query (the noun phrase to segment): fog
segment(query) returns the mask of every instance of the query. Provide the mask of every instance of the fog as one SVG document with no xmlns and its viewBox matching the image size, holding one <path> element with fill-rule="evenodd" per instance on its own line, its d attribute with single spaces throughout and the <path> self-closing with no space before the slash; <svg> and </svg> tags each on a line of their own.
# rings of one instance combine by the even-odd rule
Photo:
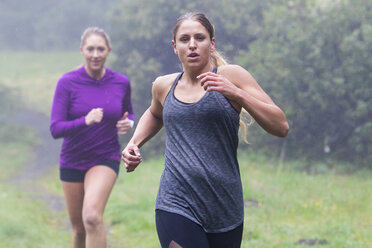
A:
<svg viewBox="0 0 372 248">
<path fill-rule="evenodd" d="M 14 85 L 22 82 L 9 82 L 5 75 L 25 76 L 38 70 L 20 71 L 21 64 L 33 63 L 20 53 L 35 52 L 34 56 L 51 54 L 42 59 L 54 59 L 59 75 L 82 62 L 78 52 L 81 33 L 87 26 L 100 26 L 112 37 L 113 49 L 109 63 L 112 68 L 129 76 L 133 88 L 132 99 L 136 115 L 140 117 L 151 101 L 151 84 L 157 76 L 180 70 L 178 58 L 173 53 L 171 45 L 173 25 L 180 14 L 190 11 L 205 12 L 215 26 L 216 46 L 225 55 L 229 62 L 239 64 L 249 71 L 286 114 L 292 130 L 286 139 L 278 140 L 261 133 L 257 123 L 252 127 L 249 139 L 255 147 L 263 147 L 267 155 L 280 154 L 296 159 L 329 161 L 328 159 L 346 160 L 361 166 L 370 166 L 372 143 L 371 64 L 371 27 L 370 22 L 372 1 L 321 1 L 315 0 L 299 1 L 254 0 L 248 1 L 234 0 L 230 3 L 223 1 L 179 1 L 175 3 L 159 0 L 116 0 L 48 1 L 2 0 L 0 4 L 0 33 L 1 57 L 7 71 L 3 71 L 1 95 L 9 97 L 9 89 L 3 85 Z M 56 56 L 52 56 L 53 52 L 74 53 L 78 58 L 71 65 Z M 150 148 L 158 152 L 159 143 Z M 12 52 L 18 52 L 19 63 Z M 51 99 L 53 94 L 49 93 L 44 99 Z M 41 100 L 30 96 L 29 101 Z M 53 90 L 54 85 L 49 85 L 48 92 Z M 4 104 L 10 101 L 3 100 Z"/>
<path fill-rule="evenodd" d="M 72 49 L 78 47 L 79 43 L 79 38 L 84 29 L 89 26 L 99 26 L 109 30 L 110 26 L 106 20 L 107 12 L 117 1 L 107 1 L 95 0 L 91 1 L 85 0 L 80 1 L 66 0 L 62 1 L 52 0 L 37 0 L 33 1 L 21 0 L 2 0 L 0 3 L 0 38 L 1 50 L 29 50 L 42 51 Z"/>
</svg>

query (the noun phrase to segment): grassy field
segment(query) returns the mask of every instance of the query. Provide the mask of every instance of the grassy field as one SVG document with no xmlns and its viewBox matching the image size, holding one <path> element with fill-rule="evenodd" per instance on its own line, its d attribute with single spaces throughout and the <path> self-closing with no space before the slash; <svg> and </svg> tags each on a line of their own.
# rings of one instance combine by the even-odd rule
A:
<svg viewBox="0 0 372 248">
<path fill-rule="evenodd" d="M 244 190 L 245 206 L 245 226 L 242 247 L 250 247 L 269 248 L 308 247 L 304 242 L 309 244 L 315 240 L 322 243 L 321 247 L 343 248 L 365 248 L 372 247 L 372 215 L 371 211 L 372 203 L 372 173 L 368 171 L 361 171 L 353 175 L 340 175 L 330 171 L 315 175 L 311 175 L 295 170 L 298 166 L 297 162 L 287 162 L 281 172 L 277 173 L 277 162 L 249 154 L 249 151 L 240 151 L 240 163 Z M 163 159 L 150 159 L 144 161 L 135 173 L 127 174 L 122 171 L 106 208 L 105 217 L 110 234 L 109 239 L 113 247 L 133 247 L 144 248 L 159 247 L 156 232 L 154 218 L 154 209 L 157 190 L 163 165 Z M 57 178 L 57 171 L 53 171 L 43 183 L 54 193 L 61 194 L 61 188 Z"/>
<path fill-rule="evenodd" d="M 33 129 L 27 127 L 28 123 L 22 124 L 1 124 L 0 131 L 0 168 L 1 172 L 0 177 L 0 247 L 25 247 L 30 248 L 43 247 L 47 248 L 56 247 L 71 247 L 71 237 L 65 211 L 59 212 L 51 211 L 44 200 L 39 196 L 40 192 L 30 192 L 38 182 L 31 182 L 23 183 L 9 179 L 13 174 L 27 166 L 29 160 L 34 158 L 32 147 L 40 141 Z M 26 108 L 49 115 L 54 89 L 57 81 L 61 74 L 76 67 L 83 62 L 78 52 L 63 53 L 59 52 L 45 53 L 15 52 L 1 51 L 0 56 L 0 85 L 5 86 L 9 89 L 11 94 L 18 97 L 12 104 L 19 104 L 23 111 Z M 57 193 L 62 197 L 62 192 Z M 58 168 L 55 164 L 54 170 Z"/>
<path fill-rule="evenodd" d="M 32 157 L 32 146 L 37 138 L 30 135 L 24 135 L 23 139 L 17 138 L 17 142 L 0 142 L 0 157 L 1 161 L 0 166 L 1 173 L 0 180 L 0 247 L 18 248 L 32 248 L 41 247 L 45 248 L 60 247 L 70 247 L 66 245 L 70 239 L 70 235 L 67 231 L 67 226 L 64 222 L 64 213 L 60 213 L 50 211 L 44 201 L 36 197 L 34 193 L 27 190 L 29 185 L 22 185 L 9 181 L 10 176 L 28 163 L 28 159 Z M 33 185 L 33 182 L 28 183 Z"/>
<path fill-rule="evenodd" d="M 41 53 L 21 52 L 17 53 L 11 52 L 1 52 L 0 59 L 0 83 L 21 94 L 22 102 L 32 109 L 38 110 L 46 114 L 50 113 L 50 107 L 56 83 L 58 79 L 63 73 L 73 69 L 80 65 L 83 61 L 79 52 L 69 52 L 63 53 L 59 52 L 45 53 Z"/>
<path fill-rule="evenodd" d="M 303 239 L 317 239 L 321 242 L 326 242 L 328 247 L 372 247 L 372 228 L 371 197 L 372 181 L 370 172 L 359 173 L 358 175 L 335 175 L 330 172 L 319 175 L 312 176 L 293 170 L 297 165 L 288 163 L 280 173 L 276 173 L 277 165 L 275 161 L 270 161 L 254 156 L 247 151 L 241 151 L 240 161 L 246 207 L 245 212 L 245 226 L 242 247 L 303 247 L 297 242 Z M 126 175 L 122 174 L 113 193 L 107 212 L 112 227 L 113 239 L 120 244 L 128 244 L 124 247 L 159 247 L 157 243 L 154 222 L 154 207 L 156 193 L 162 167 L 162 160 L 151 160 L 145 163 L 133 174 Z"/>
<path fill-rule="evenodd" d="M 249 150 L 239 151 L 240 164 L 244 191 L 245 207 L 245 225 L 242 247 L 269 248 L 308 247 L 312 241 L 318 241 L 318 247 L 341 248 L 372 248 L 372 171 L 361 171 L 351 174 L 340 173 L 341 170 L 325 170 L 317 174 L 308 174 L 299 169 L 303 167 L 300 161 L 286 162 L 279 168 L 279 162 L 255 155 Z M 30 131 L 28 135 L 18 135 L 14 141 L 5 143 L 0 138 L 0 202 L 0 247 L 71 247 L 71 239 L 66 210 L 53 211 L 48 208 L 46 202 L 18 185 L 10 183 L 7 179 L 17 170 L 26 164 L 33 157 L 32 148 L 36 139 Z M 105 216 L 110 246 L 116 248 L 146 248 L 159 247 L 155 228 L 154 213 L 155 200 L 163 164 L 162 158 L 147 158 L 135 173 L 127 174 L 122 170 L 106 209 Z M 24 53 L 2 52 L 0 56 L 0 84 L 10 87 L 21 95 L 27 107 L 49 114 L 51 102 L 56 81 L 61 74 L 79 65 L 82 61 L 79 53 Z M 47 193 L 62 197 L 62 190 L 58 178 L 58 169 L 56 165 L 52 165 L 49 173 L 43 176 L 40 180 L 27 183 L 43 187 Z M 341 168 L 346 165 L 338 165 L 334 168 Z M 5 131 L 0 136 L 9 133 Z"/>
</svg>

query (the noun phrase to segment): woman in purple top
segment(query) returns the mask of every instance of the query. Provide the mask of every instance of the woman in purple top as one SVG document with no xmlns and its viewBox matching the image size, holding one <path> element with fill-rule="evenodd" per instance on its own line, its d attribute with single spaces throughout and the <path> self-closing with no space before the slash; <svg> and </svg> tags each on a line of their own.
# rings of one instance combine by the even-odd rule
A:
<svg viewBox="0 0 372 248">
<path fill-rule="evenodd" d="M 106 247 L 106 240 L 103 219 L 103 212 L 119 171 L 120 157 L 120 145 L 118 139 L 118 134 L 125 134 L 132 128 L 134 116 L 130 98 L 131 93 L 129 79 L 124 75 L 116 72 L 104 66 L 107 57 L 111 50 L 109 38 L 103 30 L 95 27 L 86 28 L 81 38 L 80 52 L 85 59 L 84 66 L 63 75 L 59 80 L 55 92 L 51 114 L 50 131 L 54 138 L 64 138 L 60 158 L 60 176 L 69 214 L 73 229 L 73 237 L 74 247 Z"/>
</svg>

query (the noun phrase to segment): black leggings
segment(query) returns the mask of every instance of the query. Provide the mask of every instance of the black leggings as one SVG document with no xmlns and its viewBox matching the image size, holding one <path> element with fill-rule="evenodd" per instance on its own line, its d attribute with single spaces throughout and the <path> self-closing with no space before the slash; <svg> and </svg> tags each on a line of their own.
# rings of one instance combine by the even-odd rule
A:
<svg viewBox="0 0 372 248">
<path fill-rule="evenodd" d="M 162 248 L 239 248 L 242 240 L 243 223 L 236 228 L 230 231 L 221 233 L 206 233 L 201 226 L 192 221 L 187 218 L 180 215 L 160 210 L 156 210 L 156 226 L 158 235 Z"/>
</svg>

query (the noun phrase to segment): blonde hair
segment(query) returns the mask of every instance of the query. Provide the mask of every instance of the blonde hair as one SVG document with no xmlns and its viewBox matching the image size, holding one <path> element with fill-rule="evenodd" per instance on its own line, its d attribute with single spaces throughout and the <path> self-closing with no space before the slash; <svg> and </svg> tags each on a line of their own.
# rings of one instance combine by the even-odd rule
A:
<svg viewBox="0 0 372 248">
<path fill-rule="evenodd" d="M 84 45 L 86 40 L 89 36 L 93 34 L 98 35 L 104 38 L 106 42 L 107 47 L 110 49 L 111 49 L 111 44 L 110 39 L 106 32 L 102 29 L 97 27 L 89 27 L 85 29 L 81 37 L 80 47 L 81 49 Z"/>
<path fill-rule="evenodd" d="M 224 57 L 216 50 L 214 50 L 211 54 L 211 56 L 212 64 L 217 67 L 224 65 L 227 65 L 228 63 Z"/>
<path fill-rule="evenodd" d="M 176 41 L 176 35 L 180 26 L 181 25 L 183 21 L 190 19 L 196 21 L 198 21 L 201 25 L 205 27 L 205 28 L 209 34 L 211 41 L 215 36 L 214 28 L 213 26 L 208 19 L 203 13 L 196 13 L 190 12 L 183 15 L 178 18 L 175 25 L 173 29 L 173 40 Z M 244 142 L 248 143 L 246 136 L 247 136 L 247 126 L 251 125 L 253 123 L 253 119 L 247 111 L 243 108 L 242 107 L 240 114 L 240 126 L 242 130 L 242 137 L 244 141 Z M 211 53 L 211 59 L 213 66 L 214 66 L 218 67 L 223 65 L 227 65 L 228 63 L 223 57 L 217 50 L 213 50 L 215 51 Z M 248 117 L 249 117 L 249 121 L 243 121 Z"/>
</svg>

